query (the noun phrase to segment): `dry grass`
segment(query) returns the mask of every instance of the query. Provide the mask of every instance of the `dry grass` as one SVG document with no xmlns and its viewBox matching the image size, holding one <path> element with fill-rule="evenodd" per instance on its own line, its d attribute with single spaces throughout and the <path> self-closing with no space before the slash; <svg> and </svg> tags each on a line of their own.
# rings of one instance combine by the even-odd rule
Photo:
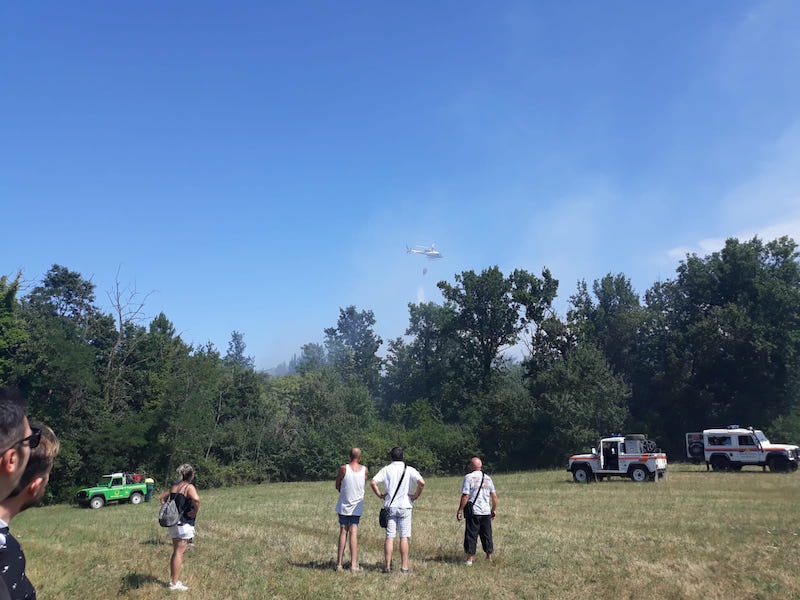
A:
<svg viewBox="0 0 800 600">
<path fill-rule="evenodd" d="M 410 576 L 381 574 L 383 533 L 377 524 L 378 500 L 369 492 L 360 534 L 362 574 L 334 572 L 337 525 L 333 509 L 337 495 L 332 482 L 275 484 L 232 489 L 201 490 L 202 505 L 195 548 L 188 551 L 182 576 L 192 598 L 417 598 L 680 599 L 800 599 L 800 474 L 778 475 L 756 471 L 737 473 L 706 473 L 704 468 L 676 465 L 665 482 L 640 484 L 621 480 L 588 485 L 571 484 L 567 471 L 548 471 L 495 476 L 501 503 L 495 526 L 496 561 L 480 561 L 470 568 L 461 566 L 463 529 L 454 518 L 461 478 L 431 478 L 414 511 Z M 156 504 L 113 506 L 94 511 L 64 506 L 36 509 L 18 517 L 13 526 L 28 556 L 28 573 L 39 591 L 39 599 L 162 598 L 175 596 L 167 588 L 170 543 L 156 521 Z"/>
</svg>

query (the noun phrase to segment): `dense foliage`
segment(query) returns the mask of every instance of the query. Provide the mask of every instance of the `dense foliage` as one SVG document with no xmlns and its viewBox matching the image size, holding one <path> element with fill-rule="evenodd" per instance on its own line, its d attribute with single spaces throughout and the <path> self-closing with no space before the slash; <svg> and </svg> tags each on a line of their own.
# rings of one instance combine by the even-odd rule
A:
<svg viewBox="0 0 800 600">
<path fill-rule="evenodd" d="M 145 326 L 140 317 L 145 301 L 119 287 L 111 293 L 113 312 L 106 315 L 96 307 L 94 284 L 61 265 L 54 265 L 36 288 L 20 296 L 19 278 L 0 277 L 0 384 L 19 387 L 28 399 L 31 419 L 52 425 L 63 442 L 50 489 L 55 498 L 67 500 L 88 472 L 92 478 L 111 470 L 142 470 L 163 482 L 181 461 L 195 463 L 205 485 L 330 478 L 350 446 L 361 445 L 368 463 L 382 463 L 392 445 L 406 446 L 408 459 L 426 473 L 459 473 L 469 455 L 480 454 L 494 470 L 563 465 L 566 457 L 613 430 L 645 431 L 675 458 L 683 455 L 683 432 L 735 422 L 762 427 L 777 440 L 791 442 L 800 439 L 800 262 L 796 244 L 786 237 L 765 244 L 757 238 L 745 243 L 730 238 L 721 251 L 702 258 L 691 254 L 680 264 L 674 279 L 654 284 L 640 299 L 624 274 L 608 275 L 589 286 L 581 281 L 564 319 L 551 308 L 559 284 L 545 268 L 539 277 L 519 268 L 506 277 L 497 267 L 455 274 L 454 283 L 439 282 L 445 303 L 410 304 L 406 337 L 389 340 L 382 357 L 373 312 L 352 306 L 341 309 L 337 324 L 324 330 L 324 344 L 306 344 L 285 375 L 271 376 L 255 369 L 240 332 L 233 332 L 225 356 L 212 346 L 187 346 L 164 313 Z M 511 346 L 522 350 L 522 360 L 505 359 Z"/>
</svg>

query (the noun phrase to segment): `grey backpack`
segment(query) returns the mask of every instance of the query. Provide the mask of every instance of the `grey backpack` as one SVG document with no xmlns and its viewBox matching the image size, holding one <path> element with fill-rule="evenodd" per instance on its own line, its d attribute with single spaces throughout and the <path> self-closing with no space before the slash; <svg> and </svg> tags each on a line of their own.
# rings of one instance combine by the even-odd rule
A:
<svg viewBox="0 0 800 600">
<path fill-rule="evenodd" d="M 170 498 L 161 506 L 158 517 L 159 525 L 163 527 L 170 527 L 176 525 L 180 520 L 180 516 L 181 516 L 174 498 Z"/>
<path fill-rule="evenodd" d="M 170 527 L 178 524 L 179 523 L 182 511 L 178 507 L 174 497 L 170 493 L 170 496 L 165 503 L 161 506 L 158 517 L 159 525 L 163 527 Z M 186 485 L 181 492 L 177 493 L 183 493 L 189 485 Z"/>
</svg>

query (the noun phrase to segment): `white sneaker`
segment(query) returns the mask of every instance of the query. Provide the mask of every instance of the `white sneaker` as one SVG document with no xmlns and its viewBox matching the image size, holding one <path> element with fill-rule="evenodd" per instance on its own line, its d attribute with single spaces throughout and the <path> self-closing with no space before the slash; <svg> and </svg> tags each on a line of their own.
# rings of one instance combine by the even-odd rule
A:
<svg viewBox="0 0 800 600">
<path fill-rule="evenodd" d="M 175 591 L 187 591 L 189 588 L 186 586 L 180 581 L 179 581 L 175 584 L 170 584 L 170 590 Z"/>
</svg>

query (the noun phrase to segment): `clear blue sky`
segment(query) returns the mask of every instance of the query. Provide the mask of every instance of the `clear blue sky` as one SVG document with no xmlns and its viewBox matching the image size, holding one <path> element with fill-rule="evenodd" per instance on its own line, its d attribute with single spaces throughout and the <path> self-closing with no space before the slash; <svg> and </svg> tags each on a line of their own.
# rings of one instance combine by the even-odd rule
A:
<svg viewBox="0 0 800 600">
<path fill-rule="evenodd" d="M 428 2 L 31 2 L 8 0 L 0 5 L 0 275 L 22 271 L 29 290 L 55 262 L 79 272 L 96 283 L 99 306 L 111 310 L 106 295 L 116 281 L 146 297 L 146 317 L 165 312 L 188 343 L 213 342 L 224 355 L 232 330 L 240 330 L 258 367 L 268 368 L 290 358 L 305 343 L 323 341 L 323 328 L 335 325 L 340 306 L 373 310 L 383 340 L 402 336 L 408 323 L 408 302 L 441 299 L 435 284 L 465 270 L 524 268 L 538 274 L 545 265 L 561 283 L 558 305 L 562 314 L 579 278 L 591 282 L 609 272 L 628 275 L 640 295 L 655 281 L 671 278 L 685 253 L 717 250 L 726 237 L 800 237 L 800 2 Z M 405 254 L 405 244 L 436 244 L 446 258 L 436 262 Z"/>
</svg>

